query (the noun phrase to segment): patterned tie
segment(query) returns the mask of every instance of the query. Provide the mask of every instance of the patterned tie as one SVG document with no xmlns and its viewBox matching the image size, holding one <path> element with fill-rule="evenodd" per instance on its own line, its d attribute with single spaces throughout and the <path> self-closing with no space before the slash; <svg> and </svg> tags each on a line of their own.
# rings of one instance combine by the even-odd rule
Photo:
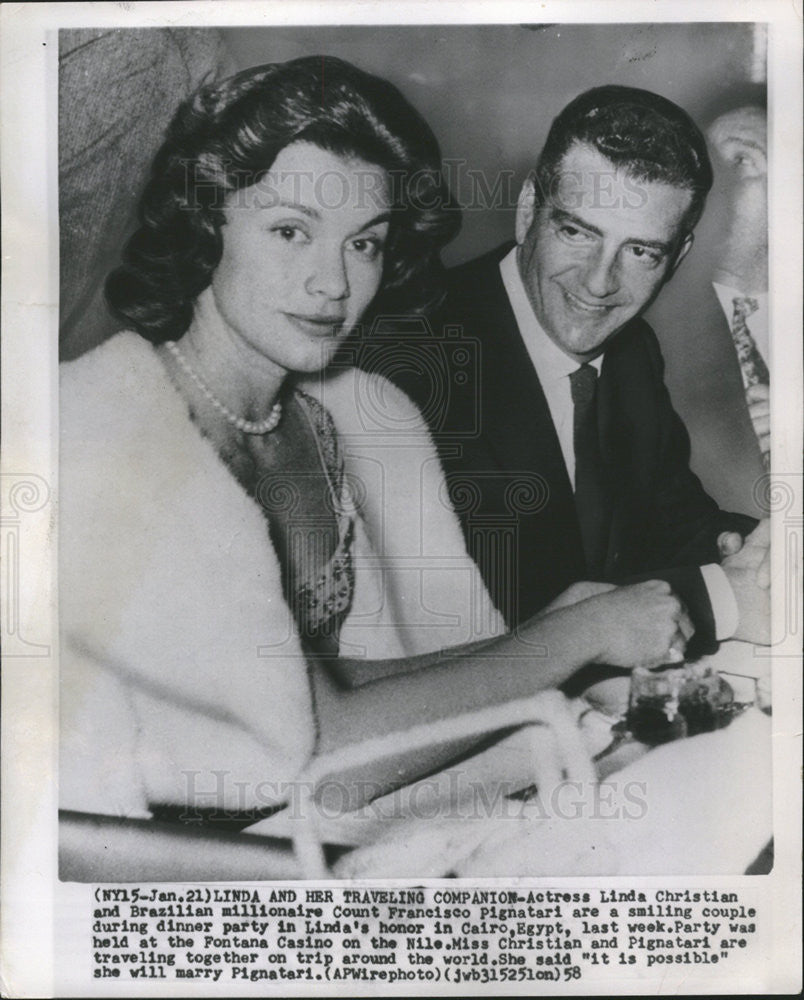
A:
<svg viewBox="0 0 804 1000">
<path fill-rule="evenodd" d="M 758 384 L 769 385 L 769 373 L 766 365 L 747 326 L 747 317 L 754 313 L 758 307 L 757 300 L 750 297 L 733 297 L 733 310 L 731 330 L 743 378 L 745 388 Z"/>
<path fill-rule="evenodd" d="M 769 385 L 769 372 L 767 366 L 758 349 L 747 324 L 747 318 L 759 308 L 756 299 L 746 296 L 732 298 L 733 310 L 731 330 L 745 389 L 758 384 Z M 762 457 L 765 468 L 769 470 L 770 458 L 769 452 L 763 452 Z"/>
<path fill-rule="evenodd" d="M 574 406 L 573 423 L 573 437 L 576 466 L 575 473 L 575 502 L 589 575 L 594 579 L 604 576 L 610 518 L 610 501 L 603 462 L 600 454 L 596 403 L 597 370 L 589 364 L 584 364 L 570 375 L 571 394 Z"/>
</svg>

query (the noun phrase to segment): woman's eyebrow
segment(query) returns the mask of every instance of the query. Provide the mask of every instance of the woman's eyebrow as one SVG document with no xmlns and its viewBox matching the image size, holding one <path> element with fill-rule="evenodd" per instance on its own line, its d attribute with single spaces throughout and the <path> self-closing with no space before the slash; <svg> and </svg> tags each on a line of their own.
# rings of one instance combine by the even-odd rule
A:
<svg viewBox="0 0 804 1000">
<path fill-rule="evenodd" d="M 312 219 L 319 220 L 321 215 L 318 209 L 308 205 L 290 200 L 281 199 L 278 201 L 273 201 L 262 206 L 264 208 L 283 208 L 296 211 Z M 379 214 L 357 228 L 351 235 L 361 232 L 373 226 L 379 225 L 386 222 L 390 222 L 391 218 L 391 211 L 386 211 Z"/>
<path fill-rule="evenodd" d="M 375 226 L 391 221 L 392 214 L 389 210 L 385 212 L 380 213 L 354 231 L 351 235 L 354 235 Z"/>
<path fill-rule="evenodd" d="M 320 219 L 320 212 L 314 207 L 301 203 L 290 200 L 281 199 L 276 201 L 272 200 L 260 206 L 263 208 L 284 208 L 297 211 L 306 216 L 315 219 Z"/>
</svg>

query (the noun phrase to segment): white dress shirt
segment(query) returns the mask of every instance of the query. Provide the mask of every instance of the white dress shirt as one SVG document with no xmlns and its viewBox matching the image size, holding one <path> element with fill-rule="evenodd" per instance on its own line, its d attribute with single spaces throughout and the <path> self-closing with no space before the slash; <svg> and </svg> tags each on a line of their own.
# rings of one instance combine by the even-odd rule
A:
<svg viewBox="0 0 804 1000">
<path fill-rule="evenodd" d="M 575 461 L 573 435 L 573 420 L 574 414 L 569 375 L 579 367 L 579 363 L 567 355 L 547 336 L 535 315 L 520 275 L 514 248 L 500 263 L 500 273 L 521 335 L 543 390 L 558 438 L 571 484 L 575 489 Z M 722 568 L 715 563 L 700 567 L 713 611 L 717 639 L 721 641 L 732 636 L 738 627 L 738 609 L 732 589 Z M 602 355 L 589 363 L 600 373 L 603 360 Z"/>
<path fill-rule="evenodd" d="M 579 362 L 566 354 L 545 333 L 532 308 L 519 273 L 515 248 L 500 262 L 500 271 L 520 333 L 544 392 L 562 452 L 571 484 L 575 489 L 574 420 L 574 407 L 571 394 L 570 375 L 580 367 Z M 602 355 L 588 363 L 600 373 L 603 360 Z"/>
</svg>

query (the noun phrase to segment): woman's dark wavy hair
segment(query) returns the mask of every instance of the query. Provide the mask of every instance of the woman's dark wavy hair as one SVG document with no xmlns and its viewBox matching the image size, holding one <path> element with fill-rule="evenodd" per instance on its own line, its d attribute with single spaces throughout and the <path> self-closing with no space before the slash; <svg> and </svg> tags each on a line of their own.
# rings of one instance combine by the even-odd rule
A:
<svg viewBox="0 0 804 1000">
<path fill-rule="evenodd" d="M 384 311 L 416 313 L 430 308 L 440 298 L 440 249 L 458 233 L 461 215 L 441 175 L 440 148 L 428 125 L 393 85 L 334 57 L 315 56 L 253 68 L 202 88 L 178 109 L 155 161 L 140 206 L 140 225 L 125 247 L 122 264 L 107 277 L 106 296 L 114 314 L 154 343 L 180 338 L 191 322 L 194 299 L 208 286 L 221 257 L 224 198 L 232 192 L 261 181 L 282 149 L 297 141 L 307 141 L 337 155 L 357 158 L 387 170 L 391 179 L 393 206 L 380 292 Z"/>
<path fill-rule="evenodd" d="M 567 105 L 553 121 L 535 171 L 542 196 L 551 191 L 565 154 L 575 142 L 590 145 L 635 180 L 664 183 L 690 190 L 693 196 L 685 221 L 685 234 L 691 232 L 701 216 L 707 195 L 713 183 L 713 173 L 704 136 L 688 114 L 670 100 L 647 90 L 607 84 L 584 92 Z"/>
</svg>

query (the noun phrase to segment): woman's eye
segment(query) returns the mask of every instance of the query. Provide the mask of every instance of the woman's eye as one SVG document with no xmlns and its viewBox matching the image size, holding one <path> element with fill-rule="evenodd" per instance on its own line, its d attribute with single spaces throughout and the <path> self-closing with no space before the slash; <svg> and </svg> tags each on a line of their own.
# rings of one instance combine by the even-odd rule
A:
<svg viewBox="0 0 804 1000">
<path fill-rule="evenodd" d="M 374 260 L 379 256 L 383 249 L 384 245 L 382 240 L 374 237 L 359 237 L 351 240 L 351 247 L 359 255 L 369 260 Z"/>
<path fill-rule="evenodd" d="M 289 243 L 305 243 L 308 239 L 307 233 L 299 226 L 285 224 L 272 227 L 271 232 L 277 235 L 283 241 Z"/>
</svg>

